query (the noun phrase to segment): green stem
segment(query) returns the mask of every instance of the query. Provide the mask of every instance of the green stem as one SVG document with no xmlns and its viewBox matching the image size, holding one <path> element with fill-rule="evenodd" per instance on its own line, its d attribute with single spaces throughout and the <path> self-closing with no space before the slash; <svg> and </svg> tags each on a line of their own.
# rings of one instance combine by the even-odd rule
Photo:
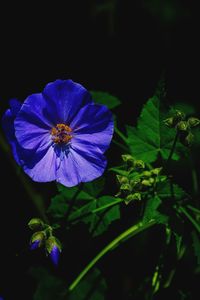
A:
<svg viewBox="0 0 200 300">
<path fill-rule="evenodd" d="M 168 158 L 166 164 L 169 169 L 169 167 L 174 151 L 175 151 L 176 144 L 178 140 L 179 133 L 177 132 L 175 136 L 171 150 Z"/>
<path fill-rule="evenodd" d="M 127 143 L 127 139 L 125 135 L 116 127 L 118 126 L 115 126 L 115 133 L 126 143 Z"/>
<path fill-rule="evenodd" d="M 188 208 L 195 213 L 200 214 L 200 210 L 190 205 L 187 205 L 187 209 Z"/>
<path fill-rule="evenodd" d="M 189 220 L 193 225 L 200 234 L 200 227 L 199 225 L 188 212 L 184 207 L 179 207 L 178 210 L 182 212 Z"/>
<path fill-rule="evenodd" d="M 17 176 L 20 180 L 27 194 L 32 201 L 36 208 L 38 212 L 40 217 L 42 218 L 44 222 L 48 223 L 48 219 L 45 212 L 45 207 L 42 196 L 38 194 L 37 194 L 30 183 L 28 179 L 25 175 L 21 173 L 19 168 L 13 159 L 10 153 L 10 148 L 3 137 L 1 133 L 0 134 L 0 147 L 7 156 Z"/>
<path fill-rule="evenodd" d="M 78 284 L 81 280 L 89 271 L 105 254 L 111 250 L 121 242 L 122 240 L 127 239 L 128 236 L 133 236 L 156 224 L 156 220 L 152 220 L 147 223 L 143 224 L 144 223 L 140 222 L 137 224 L 132 226 L 125 231 L 117 237 L 112 241 L 96 255 L 96 257 L 91 261 L 90 262 L 78 276 L 69 287 L 69 289 L 67 289 L 71 292 Z"/>
<path fill-rule="evenodd" d="M 129 149 L 125 146 L 117 141 L 113 139 L 112 142 L 122 149 L 123 151 L 128 152 L 129 152 Z"/>
<path fill-rule="evenodd" d="M 69 221 L 72 223 L 82 219 L 86 217 L 91 214 L 94 214 L 101 211 L 106 209 L 112 206 L 114 206 L 124 201 L 124 200 L 119 198 L 118 200 L 117 198 L 117 200 L 107 204 L 103 206 L 96 209 L 92 210 L 89 212 L 82 215 L 78 217 L 73 218 L 73 214 L 72 216 L 71 220 L 69 216 Z"/>
</svg>

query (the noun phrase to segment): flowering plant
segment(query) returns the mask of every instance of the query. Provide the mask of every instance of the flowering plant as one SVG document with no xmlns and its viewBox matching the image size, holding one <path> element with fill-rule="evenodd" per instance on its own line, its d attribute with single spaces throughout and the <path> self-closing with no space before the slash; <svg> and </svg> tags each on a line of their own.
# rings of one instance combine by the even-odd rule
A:
<svg viewBox="0 0 200 300">
<path fill-rule="evenodd" d="M 89 299 L 93 300 L 106 298 L 112 285 L 100 261 L 106 260 L 108 252 L 115 252 L 124 247 L 126 253 L 131 250 L 124 246 L 132 242 L 134 236 L 138 235 L 137 245 L 141 250 L 150 245 L 147 237 L 146 242 L 141 238 L 148 235 L 156 243 L 156 234 L 160 241 L 145 278 L 136 281 L 135 286 L 131 283 L 123 292 L 122 299 L 151 299 L 162 296 L 174 283 L 178 266 L 188 262 L 188 257 L 192 257 L 195 261 L 189 272 L 198 277 L 200 262 L 200 223 L 198 176 L 193 162 L 198 159 L 199 143 L 199 130 L 200 120 L 196 115 L 194 109 L 184 104 L 176 104 L 172 107 L 165 107 L 166 94 L 163 81 L 159 82 L 156 92 L 143 107 L 136 127 L 126 125 L 126 132 L 122 132 L 117 125 L 117 116 L 110 112 L 120 105 L 119 99 L 105 92 L 89 92 L 81 85 L 70 80 L 57 80 L 46 85 L 42 92 L 28 96 L 23 103 L 15 99 L 10 100 L 10 107 L 3 115 L 2 126 L 16 163 L 13 167 L 18 171 L 20 166 L 20 179 L 29 192 L 29 196 L 35 203 L 38 213 L 29 220 L 28 226 L 32 233 L 29 247 L 34 258 L 45 253 L 53 264 L 46 265 L 47 258 L 42 259 L 42 267 L 31 267 L 30 275 L 37 279 L 38 283 L 32 299 L 74 299 L 78 300 Z M 35 192 L 32 182 L 46 183 L 54 181 L 57 191 L 52 197 L 46 210 L 43 198 Z M 190 174 L 191 181 L 188 188 L 184 190 L 184 179 L 176 174 L 179 167 L 182 173 L 182 165 Z M 98 241 L 110 231 L 113 239 L 102 247 Z M 92 257 L 87 256 L 90 242 L 98 245 L 97 253 Z M 178 289 L 177 299 L 184 299 L 184 285 Z M 3 135 L 0 140 L 2 149 L 8 152 Z M 116 164 L 111 154 L 115 152 Z M 119 232 L 119 224 L 124 228 Z M 120 256 L 121 261 L 127 258 Z M 80 265 L 76 259 L 78 254 Z M 142 251 L 143 258 L 147 255 Z"/>
</svg>

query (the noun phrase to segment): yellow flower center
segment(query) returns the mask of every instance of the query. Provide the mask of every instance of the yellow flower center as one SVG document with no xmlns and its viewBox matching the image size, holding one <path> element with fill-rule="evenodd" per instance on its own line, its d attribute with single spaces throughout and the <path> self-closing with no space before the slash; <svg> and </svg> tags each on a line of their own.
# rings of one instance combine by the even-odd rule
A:
<svg viewBox="0 0 200 300">
<path fill-rule="evenodd" d="M 57 124 L 55 128 L 54 126 L 51 130 L 52 139 L 55 144 L 65 144 L 69 142 L 71 140 L 72 136 L 71 134 L 72 130 L 70 127 L 64 124 Z"/>
</svg>

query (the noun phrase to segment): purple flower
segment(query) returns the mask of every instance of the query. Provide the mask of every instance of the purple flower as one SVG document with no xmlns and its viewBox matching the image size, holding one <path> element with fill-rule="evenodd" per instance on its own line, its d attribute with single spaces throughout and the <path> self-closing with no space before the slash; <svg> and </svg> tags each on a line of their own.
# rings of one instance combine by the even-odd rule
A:
<svg viewBox="0 0 200 300">
<path fill-rule="evenodd" d="M 88 182 L 102 175 L 106 166 L 106 160 L 103 154 L 109 146 L 113 133 L 113 122 L 111 113 L 105 106 L 94 104 L 89 93 L 83 86 L 70 80 L 58 80 L 48 84 L 42 93 L 34 94 L 29 96 L 22 105 L 16 100 L 11 101 L 11 108 L 7 110 L 3 118 L 3 126 L 12 149 L 15 160 L 34 181 L 41 182 L 47 182 L 55 180 L 60 183 L 69 187 L 74 186 L 82 182 Z"/>
<path fill-rule="evenodd" d="M 59 259 L 62 248 L 60 241 L 55 237 L 54 236 L 50 236 L 46 241 L 45 245 L 47 253 L 50 257 L 54 265 L 57 266 L 58 264 Z"/>
<path fill-rule="evenodd" d="M 40 241 L 38 240 L 35 241 L 30 244 L 30 250 L 34 250 L 38 248 L 39 248 L 40 244 Z"/>
<path fill-rule="evenodd" d="M 44 232 L 43 231 L 39 231 L 37 232 L 36 232 L 32 235 L 30 243 L 30 249 L 33 250 L 34 250 L 42 246 L 46 237 Z"/>
<path fill-rule="evenodd" d="M 60 253 L 60 251 L 57 246 L 53 246 L 53 247 L 49 255 L 54 265 L 57 266 L 58 264 Z"/>
</svg>

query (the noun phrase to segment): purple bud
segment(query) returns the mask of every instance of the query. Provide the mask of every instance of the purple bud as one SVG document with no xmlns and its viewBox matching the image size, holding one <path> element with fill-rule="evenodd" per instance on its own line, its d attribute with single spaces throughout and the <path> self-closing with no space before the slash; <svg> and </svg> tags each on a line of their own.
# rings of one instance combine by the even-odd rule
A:
<svg viewBox="0 0 200 300">
<path fill-rule="evenodd" d="M 50 257 L 54 265 L 57 266 L 58 264 L 60 253 L 60 251 L 57 246 L 54 245 L 50 253 Z"/>
<path fill-rule="evenodd" d="M 34 250 L 38 248 L 40 246 L 40 242 L 41 241 L 38 240 L 34 241 L 34 242 L 30 244 L 30 250 Z"/>
</svg>

